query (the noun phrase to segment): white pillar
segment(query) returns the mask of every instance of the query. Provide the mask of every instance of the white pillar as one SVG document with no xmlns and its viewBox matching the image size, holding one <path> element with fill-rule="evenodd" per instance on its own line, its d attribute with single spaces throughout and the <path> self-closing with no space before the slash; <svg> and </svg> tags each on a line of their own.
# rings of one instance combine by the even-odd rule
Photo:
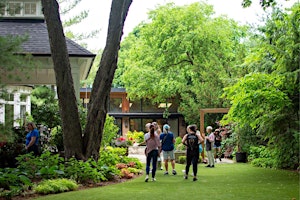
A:
<svg viewBox="0 0 300 200">
<path fill-rule="evenodd" d="M 0 124 L 4 124 L 5 120 L 5 104 L 2 104 L 0 101 Z"/>
<path fill-rule="evenodd" d="M 20 119 L 21 110 L 20 101 L 20 93 L 19 91 L 15 93 L 14 96 L 14 120 L 13 118 L 14 122 L 14 126 L 18 126 L 20 125 L 18 121 L 16 120 Z"/>
</svg>

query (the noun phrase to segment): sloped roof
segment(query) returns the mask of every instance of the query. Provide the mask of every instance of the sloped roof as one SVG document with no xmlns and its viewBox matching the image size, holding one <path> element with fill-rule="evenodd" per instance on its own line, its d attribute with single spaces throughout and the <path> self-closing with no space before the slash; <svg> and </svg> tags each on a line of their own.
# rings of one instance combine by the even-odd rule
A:
<svg viewBox="0 0 300 200">
<path fill-rule="evenodd" d="M 47 27 L 44 20 L 36 19 L 0 19 L 0 36 L 5 36 L 9 35 L 16 36 L 20 36 L 24 35 L 28 36 L 28 40 L 24 42 L 21 46 L 24 52 L 17 52 L 20 53 L 29 53 L 33 55 L 47 56 L 51 56 L 51 51 L 50 47 L 48 34 Z M 68 38 L 66 38 L 66 42 L 68 51 L 70 57 L 94 57 L 97 56 Z"/>
</svg>

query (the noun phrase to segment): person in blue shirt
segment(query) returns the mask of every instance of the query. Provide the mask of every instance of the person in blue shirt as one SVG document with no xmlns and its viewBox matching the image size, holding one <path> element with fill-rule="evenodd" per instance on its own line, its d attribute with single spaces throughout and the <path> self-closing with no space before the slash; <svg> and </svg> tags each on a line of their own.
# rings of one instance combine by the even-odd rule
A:
<svg viewBox="0 0 300 200">
<path fill-rule="evenodd" d="M 26 144 L 25 149 L 27 150 L 27 154 L 28 153 L 34 152 L 32 153 L 36 156 L 40 155 L 39 154 L 39 146 L 38 148 L 39 142 L 39 130 L 38 132 L 36 125 L 32 122 L 28 122 L 30 123 L 27 123 L 26 129 L 28 132 L 26 136 L 26 141 L 25 146 Z"/>
<path fill-rule="evenodd" d="M 164 133 L 160 134 L 160 138 L 162 147 L 165 170 L 166 170 L 164 174 L 166 175 L 170 174 L 168 172 L 168 164 L 169 160 L 171 162 L 172 170 L 172 174 L 174 175 L 178 174 L 177 173 L 175 169 L 175 164 L 174 147 L 175 139 L 173 133 L 168 130 L 170 130 L 170 126 L 167 124 L 166 123 L 163 127 L 163 132 Z"/>
</svg>

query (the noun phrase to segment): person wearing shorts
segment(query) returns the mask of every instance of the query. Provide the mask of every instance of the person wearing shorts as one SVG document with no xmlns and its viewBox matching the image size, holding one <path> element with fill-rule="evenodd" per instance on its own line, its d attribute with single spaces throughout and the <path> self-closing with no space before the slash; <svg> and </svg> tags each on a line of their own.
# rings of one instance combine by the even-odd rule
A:
<svg viewBox="0 0 300 200">
<path fill-rule="evenodd" d="M 170 126 L 167 124 L 166 123 L 163 127 L 163 132 L 160 136 L 161 143 L 163 155 L 164 163 L 166 172 L 163 174 L 167 175 L 169 174 L 168 169 L 168 164 L 169 160 L 171 162 L 172 170 L 172 174 L 174 175 L 178 174 L 177 173 L 175 169 L 175 164 L 174 147 L 175 139 L 173 133 L 168 130 L 170 130 Z"/>
</svg>

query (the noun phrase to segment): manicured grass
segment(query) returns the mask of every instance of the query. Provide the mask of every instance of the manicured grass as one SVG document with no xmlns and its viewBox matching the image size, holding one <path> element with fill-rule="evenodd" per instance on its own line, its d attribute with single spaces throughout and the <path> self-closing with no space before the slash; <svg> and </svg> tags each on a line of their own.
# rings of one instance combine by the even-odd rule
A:
<svg viewBox="0 0 300 200">
<path fill-rule="evenodd" d="M 193 182 L 191 175 L 188 180 L 184 180 L 182 171 L 185 166 L 177 164 L 176 167 L 178 174 L 175 176 L 172 175 L 164 176 L 162 171 L 158 171 L 156 178 L 157 182 L 152 182 L 150 178 L 148 183 L 144 182 L 145 175 L 128 182 L 91 189 L 46 196 L 38 199 L 61 200 L 61 199 L 68 200 L 114 200 L 118 199 L 125 200 L 155 200 L 159 199 L 166 200 L 185 200 L 189 199 L 230 200 L 240 199 L 253 200 L 299 200 L 299 174 L 296 172 L 258 168 L 252 166 L 248 164 L 234 163 L 236 164 L 217 164 L 215 168 L 205 168 L 203 164 L 198 165 L 198 181 Z"/>
</svg>

